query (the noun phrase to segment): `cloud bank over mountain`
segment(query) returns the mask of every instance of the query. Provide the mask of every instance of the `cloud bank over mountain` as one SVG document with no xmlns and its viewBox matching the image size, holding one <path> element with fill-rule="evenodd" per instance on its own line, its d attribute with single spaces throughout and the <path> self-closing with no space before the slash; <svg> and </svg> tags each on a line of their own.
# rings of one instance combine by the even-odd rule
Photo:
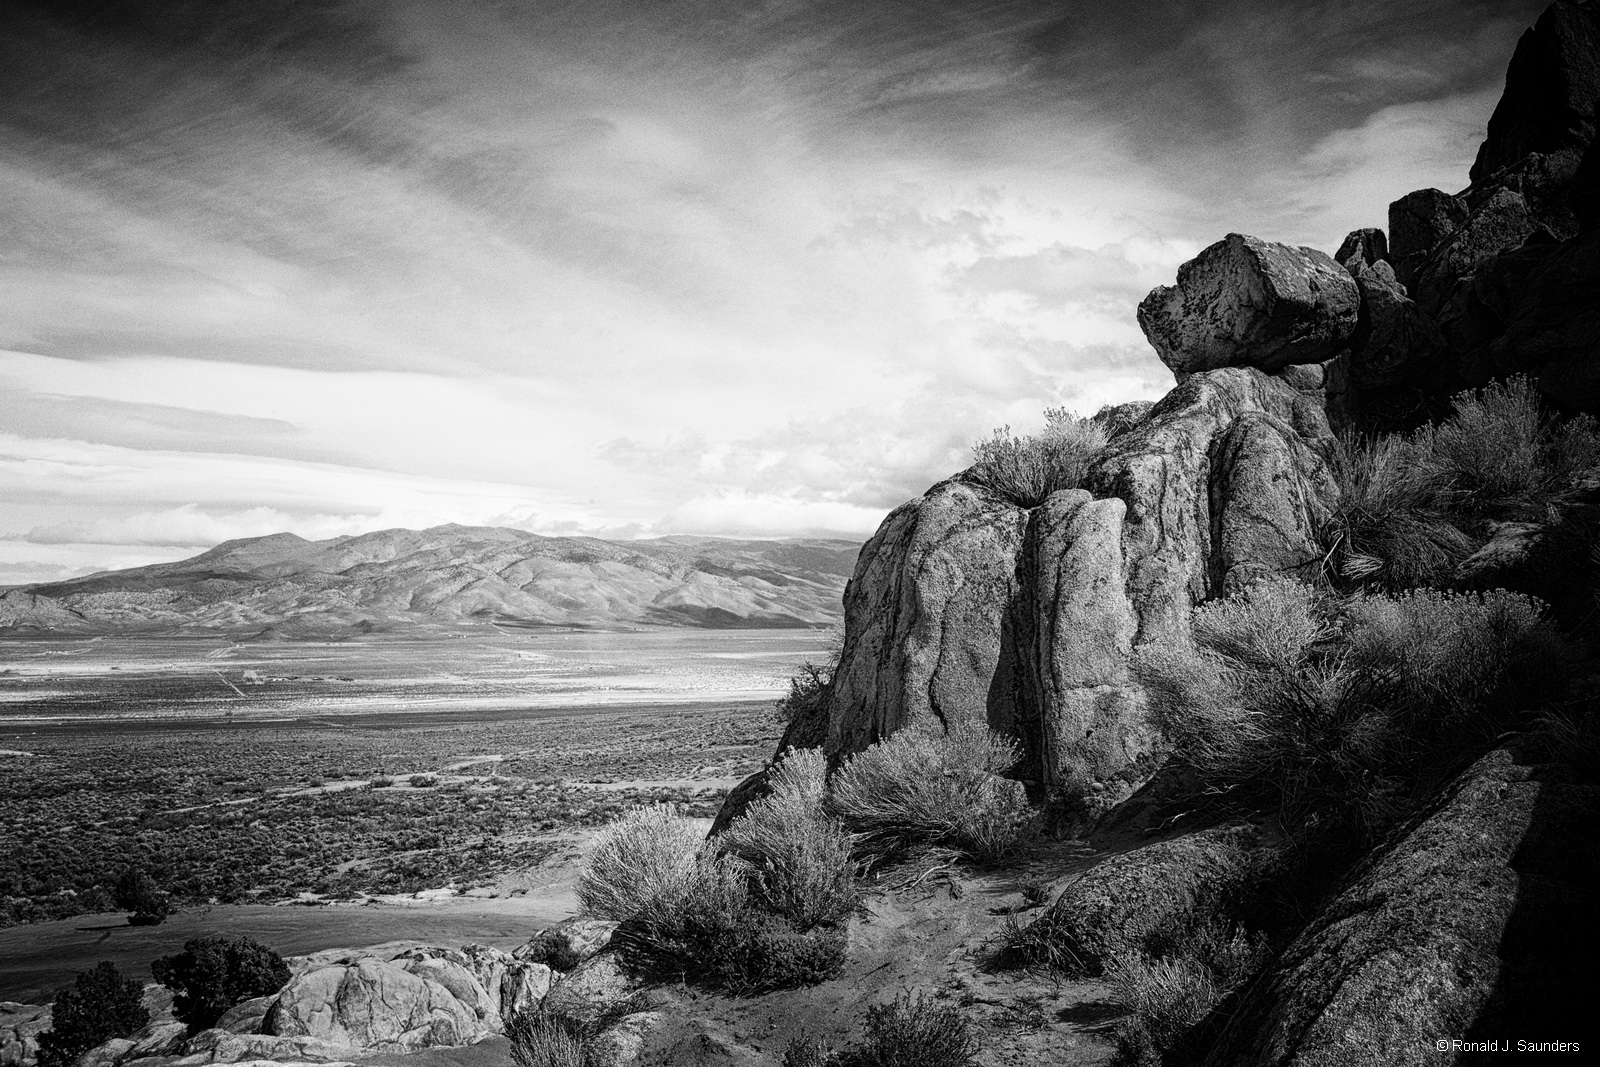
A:
<svg viewBox="0 0 1600 1067">
<path fill-rule="evenodd" d="M 1033 428 L 1047 405 L 1077 408 L 1158 395 L 1169 379 L 1132 320 L 1137 300 L 1219 232 L 1237 230 L 1331 248 L 1348 228 L 1379 223 L 1393 190 L 1459 182 L 1500 87 L 1504 55 L 1540 6 L 1532 3 L 1102 3 L 674 0 L 649 4 L 167 0 L 123 7 L 7 0 L 0 7 L 0 186 L 4 191 L 0 329 L 0 581 L 27 581 L 172 558 L 183 549 L 284 528 L 310 538 L 452 522 L 618 537 L 677 532 L 864 536 L 888 509 L 964 463 L 969 442 L 999 424 Z"/>
</svg>

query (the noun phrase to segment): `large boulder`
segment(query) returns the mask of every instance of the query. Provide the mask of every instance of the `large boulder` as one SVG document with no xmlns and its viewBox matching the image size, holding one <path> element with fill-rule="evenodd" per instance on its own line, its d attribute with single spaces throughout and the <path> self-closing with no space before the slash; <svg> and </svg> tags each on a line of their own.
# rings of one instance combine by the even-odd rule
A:
<svg viewBox="0 0 1600 1067">
<path fill-rule="evenodd" d="M 470 1044 L 492 1033 L 492 1024 L 477 1011 L 484 1002 L 481 987 L 463 1000 L 433 976 L 434 969 L 425 966 L 422 974 L 413 973 L 398 963 L 368 958 L 312 970 L 291 979 L 265 1018 L 262 1031 L 275 1036 L 310 1037 L 340 1045 L 400 1052 L 424 1047 Z M 464 968 L 457 977 L 476 985 Z"/>
<path fill-rule="evenodd" d="M 1492 343 L 1494 365 L 1532 371 L 1540 391 L 1564 407 L 1600 414 L 1600 297 L 1600 224 L 1592 224 L 1579 236 L 1558 247 L 1533 271 L 1509 315 L 1505 331 Z"/>
<path fill-rule="evenodd" d="M 218 1019 L 213 1028 L 240 1034 L 252 1034 L 259 1033 L 266 1016 L 277 999 L 278 994 L 275 993 L 243 1001 L 231 1007 Z"/>
<path fill-rule="evenodd" d="M 1426 314 L 1437 316 L 1455 288 L 1490 260 L 1521 245 L 1539 227 L 1520 193 L 1502 189 L 1497 191 L 1472 213 L 1464 224 L 1436 248 L 1417 274 L 1416 283 L 1410 290 L 1418 305 Z"/>
<path fill-rule="evenodd" d="M 1001 726 L 1010 724 L 1009 686 L 995 686 L 1008 624 L 1008 607 L 1017 592 L 1017 567 L 1027 528 L 1027 512 L 982 489 L 953 478 L 934 487 L 920 500 L 892 511 L 865 547 L 843 598 L 847 624 L 840 662 L 834 676 L 826 744 L 830 753 L 858 751 L 906 726 L 919 723 L 986 722 Z"/>
<path fill-rule="evenodd" d="M 1439 1039 L 1557 1039 L 1593 1007 L 1573 976 L 1586 972 L 1600 914 L 1600 789 L 1555 766 L 1528 764 L 1508 750 L 1496 750 L 1465 771 L 1410 827 L 1367 863 L 1247 991 L 1207 1061 L 1216 1067 L 1367 1064 L 1418 1065 L 1460 1061 L 1433 1049 Z"/>
<path fill-rule="evenodd" d="M 1337 354 L 1350 341 L 1358 320 L 1359 294 L 1347 272 L 1323 252 L 1264 241 L 1232 233 L 1180 267 L 1176 285 L 1158 287 L 1139 304 L 1138 323 L 1164 363 L 1180 376 L 1223 367 L 1253 367 L 1270 371 L 1294 364 L 1319 363 Z"/>
</svg>

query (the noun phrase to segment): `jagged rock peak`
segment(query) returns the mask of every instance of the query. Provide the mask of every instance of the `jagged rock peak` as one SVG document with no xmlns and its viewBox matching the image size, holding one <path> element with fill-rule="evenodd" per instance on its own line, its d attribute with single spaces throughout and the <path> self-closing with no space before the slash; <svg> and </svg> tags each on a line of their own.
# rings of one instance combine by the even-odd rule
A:
<svg viewBox="0 0 1600 1067">
<path fill-rule="evenodd" d="M 1488 132 L 1469 174 L 1475 185 L 1532 154 L 1572 153 L 1574 160 L 1596 137 L 1596 108 L 1600 100 L 1600 4 L 1556 0 L 1520 39 L 1507 72 L 1505 90 L 1488 123 Z"/>
</svg>

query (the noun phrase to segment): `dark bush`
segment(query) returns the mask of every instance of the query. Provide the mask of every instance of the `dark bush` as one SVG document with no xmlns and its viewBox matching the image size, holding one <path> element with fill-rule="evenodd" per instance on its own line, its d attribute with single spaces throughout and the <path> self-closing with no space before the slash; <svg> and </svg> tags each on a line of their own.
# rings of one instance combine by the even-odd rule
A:
<svg viewBox="0 0 1600 1067">
<path fill-rule="evenodd" d="M 118 907 L 126 909 L 130 912 L 129 921 L 132 925 L 158 925 L 171 913 L 170 899 L 144 871 L 129 867 L 118 880 L 113 891 L 113 897 Z"/>
<path fill-rule="evenodd" d="M 77 974 L 73 988 L 60 991 L 53 1001 L 52 1028 L 39 1037 L 38 1067 L 68 1067 L 78 1056 L 112 1038 L 125 1037 L 142 1028 L 149 1020 L 149 1014 L 142 1004 L 142 984 L 136 980 L 123 978 L 112 962 L 103 961 L 91 970 Z"/>
<path fill-rule="evenodd" d="M 156 980 L 175 992 L 173 1015 L 195 1032 L 211 1027 L 229 1008 L 242 1001 L 276 992 L 290 980 L 290 970 L 278 953 L 248 937 L 229 939 L 217 935 L 188 940 L 182 953 L 154 960 L 152 970 Z"/>
</svg>

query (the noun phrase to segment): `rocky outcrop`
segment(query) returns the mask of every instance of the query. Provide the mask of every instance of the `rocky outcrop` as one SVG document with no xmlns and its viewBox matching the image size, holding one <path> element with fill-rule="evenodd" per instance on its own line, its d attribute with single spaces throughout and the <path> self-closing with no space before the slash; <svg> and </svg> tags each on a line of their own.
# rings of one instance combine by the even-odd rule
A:
<svg viewBox="0 0 1600 1067">
<path fill-rule="evenodd" d="M 1445 790 L 1434 806 L 1364 867 L 1247 992 L 1207 1062 L 1218 1067 L 1368 1064 L 1394 1065 L 1457 1062 L 1434 1051 L 1436 1040 L 1551 1039 L 1591 1008 L 1571 979 L 1585 966 L 1576 955 L 1594 944 L 1600 905 L 1600 854 L 1595 847 L 1600 818 L 1600 787 L 1575 780 L 1558 767 L 1530 765 L 1504 749 L 1483 758 Z"/>
<path fill-rule="evenodd" d="M 1508 171 L 1527 170 L 1530 159 L 1538 162 L 1540 171 L 1557 174 L 1573 165 L 1596 135 L 1596 105 L 1600 98 L 1600 17 L 1590 5 L 1557 0 L 1521 38 L 1508 68 L 1505 91 L 1489 120 L 1487 134 L 1469 174 L 1475 187 L 1505 180 Z M 1554 189 L 1548 199 L 1557 207 L 1560 198 Z"/>
<path fill-rule="evenodd" d="M 864 550 L 846 595 L 846 637 L 827 713 L 826 746 L 831 755 L 854 752 L 913 722 L 983 721 L 1018 738 L 1027 754 L 1019 773 L 1106 803 L 1122 799 L 1152 771 L 1157 741 L 1145 718 L 1143 696 L 1128 674 L 1129 657 L 1143 644 L 1185 639 L 1191 606 L 1265 574 L 1315 567 L 1321 555 L 1314 535 L 1337 494 L 1320 452 L 1330 438 L 1317 367 L 1297 383 L 1247 367 L 1191 373 L 1135 424 L 1121 429 L 1092 463 L 1083 489 L 1059 492 L 1030 512 L 956 479 L 936 485 L 924 498 L 894 511 Z"/>
<path fill-rule="evenodd" d="M 1312 249 L 1272 243 L 1233 233 L 1179 268 L 1177 285 L 1155 288 L 1138 307 L 1138 322 L 1160 357 L 1178 376 L 1223 367 L 1250 366 L 1270 371 L 1294 364 L 1320 363 L 1344 349 L 1357 325 L 1359 295 L 1347 272 L 1325 254 Z"/>
</svg>

